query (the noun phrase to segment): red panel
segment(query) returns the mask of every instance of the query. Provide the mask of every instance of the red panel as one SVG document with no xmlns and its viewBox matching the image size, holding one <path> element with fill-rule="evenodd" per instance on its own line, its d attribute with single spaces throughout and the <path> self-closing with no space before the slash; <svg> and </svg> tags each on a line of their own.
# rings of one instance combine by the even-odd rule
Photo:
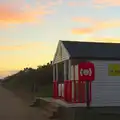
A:
<svg viewBox="0 0 120 120">
<path fill-rule="evenodd" d="M 73 81 L 69 80 L 69 101 L 72 102 L 72 82 Z"/>
<path fill-rule="evenodd" d="M 84 83 L 80 81 L 77 82 L 79 82 L 78 86 L 79 85 L 78 98 L 78 102 L 81 103 L 85 103 L 85 83 Z"/>
<path fill-rule="evenodd" d="M 78 74 L 79 76 L 79 80 L 84 81 L 89 80 L 90 81 L 94 80 L 95 75 L 95 71 L 94 64 L 90 62 L 81 62 L 78 66 L 78 70 L 79 74 Z"/>
<path fill-rule="evenodd" d="M 67 100 L 67 81 L 65 79 L 64 84 L 64 100 Z"/>
<path fill-rule="evenodd" d="M 66 80 L 65 82 L 64 80 L 64 100 L 71 103 L 72 101 L 73 103 L 72 98 L 72 82 L 74 82 L 74 90 L 75 94 L 74 99 L 74 103 L 78 102 L 81 103 L 85 103 L 86 102 L 85 98 L 86 100 L 86 86 L 85 81 L 78 81 L 78 91 L 76 91 L 76 86 L 77 82 L 76 84 L 77 81 Z M 91 93 L 92 95 L 91 90 L 91 83 L 90 81 L 89 88 L 89 99 L 91 103 Z M 76 93 L 78 92 L 78 99 Z"/>
<path fill-rule="evenodd" d="M 74 81 L 74 102 L 76 102 L 76 92 L 77 94 L 76 87 L 76 81 L 74 79 L 73 83 Z"/>
<path fill-rule="evenodd" d="M 65 80 L 64 83 L 64 88 L 65 86 L 64 91 L 64 100 L 68 102 L 70 101 L 70 90 L 69 85 L 70 87 L 69 80 Z"/>
<path fill-rule="evenodd" d="M 85 103 L 85 83 L 83 81 L 81 84 L 81 102 L 84 103 Z"/>
<path fill-rule="evenodd" d="M 80 104 L 81 96 L 81 83 L 80 85 L 81 81 L 78 81 L 78 101 Z"/>
<path fill-rule="evenodd" d="M 66 101 L 69 101 L 69 96 L 68 98 L 69 94 L 69 90 L 68 92 L 69 88 L 69 82 L 70 81 L 66 80 Z"/>
<path fill-rule="evenodd" d="M 68 80 L 67 85 L 67 101 L 70 102 L 72 101 L 72 81 L 70 80 Z"/>
<path fill-rule="evenodd" d="M 54 81 L 53 82 L 53 97 L 56 98 L 58 97 L 58 85 L 56 80 Z"/>
</svg>

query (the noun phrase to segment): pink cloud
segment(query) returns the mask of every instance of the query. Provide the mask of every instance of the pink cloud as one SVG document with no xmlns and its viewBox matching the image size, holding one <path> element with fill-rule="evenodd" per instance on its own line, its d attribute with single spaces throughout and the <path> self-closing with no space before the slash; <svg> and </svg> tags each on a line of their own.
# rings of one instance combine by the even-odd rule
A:
<svg viewBox="0 0 120 120">
<path fill-rule="evenodd" d="M 16 3 L 12 2 L 10 3 L 6 2 L 0 3 L 0 25 L 6 25 L 7 27 L 7 24 L 11 24 L 16 23 L 14 24 L 25 23 L 31 23 L 38 22 L 40 17 L 42 19 L 45 15 L 52 14 L 54 13 L 54 9 L 53 11 L 52 6 L 58 5 L 63 2 L 61 1 L 63 0 L 58 0 L 54 2 L 52 1 L 50 1 L 45 4 L 38 4 L 37 2 L 35 6 L 33 6 L 30 4 L 23 2 L 20 3 L 22 4 L 15 2 Z"/>
<path fill-rule="evenodd" d="M 116 6 L 120 6 L 120 0 L 91 0 L 93 5 L 94 5 L 95 8 L 100 8 L 98 9 L 102 8 Z M 68 6 L 74 7 L 74 6 L 78 7 L 76 6 L 85 6 L 89 4 L 89 1 L 75 2 L 77 1 L 70 1 L 69 3 L 68 1 Z"/>
</svg>

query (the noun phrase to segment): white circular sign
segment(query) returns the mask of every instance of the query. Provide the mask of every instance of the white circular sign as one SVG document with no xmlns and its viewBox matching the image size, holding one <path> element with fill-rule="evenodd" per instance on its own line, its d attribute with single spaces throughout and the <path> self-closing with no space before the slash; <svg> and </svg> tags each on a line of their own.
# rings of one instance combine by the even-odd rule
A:
<svg viewBox="0 0 120 120">
<path fill-rule="evenodd" d="M 89 75 L 89 70 L 88 69 L 84 69 L 83 72 L 83 73 L 85 76 Z"/>
<path fill-rule="evenodd" d="M 92 75 L 92 71 L 90 67 L 89 69 L 81 69 L 80 71 L 80 75 L 83 76 L 91 76 Z"/>
</svg>

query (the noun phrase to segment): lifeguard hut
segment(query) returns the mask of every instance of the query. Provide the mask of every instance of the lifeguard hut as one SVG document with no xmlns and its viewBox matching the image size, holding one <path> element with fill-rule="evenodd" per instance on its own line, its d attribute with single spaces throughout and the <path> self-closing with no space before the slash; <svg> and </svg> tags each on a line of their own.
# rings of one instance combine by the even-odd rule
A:
<svg viewBox="0 0 120 120">
<path fill-rule="evenodd" d="M 60 40 L 58 44 L 56 52 L 53 61 L 53 97 L 56 99 L 60 99 L 65 101 L 68 103 L 79 103 L 83 104 L 89 101 L 89 102 L 91 106 L 98 106 L 102 107 L 107 106 L 120 106 L 120 95 L 119 97 L 120 91 L 120 53 L 119 55 L 120 47 L 120 43 L 104 43 L 88 42 L 68 41 L 62 41 Z"/>
<path fill-rule="evenodd" d="M 86 43 L 75 42 L 71 41 L 59 41 L 57 48 L 57 50 L 54 57 L 53 64 L 53 93 L 54 91 L 53 97 L 56 99 L 60 99 L 65 101 L 69 103 L 86 103 L 87 99 L 86 98 L 86 81 L 84 80 L 80 80 L 80 75 L 83 76 L 82 74 L 88 74 L 90 73 L 93 77 L 91 69 L 84 71 L 80 71 L 81 64 L 79 64 L 84 62 L 87 63 L 89 62 L 87 60 L 90 56 L 86 51 L 87 48 L 83 48 L 86 47 Z M 89 103 L 91 100 L 91 82 L 89 82 Z"/>
</svg>

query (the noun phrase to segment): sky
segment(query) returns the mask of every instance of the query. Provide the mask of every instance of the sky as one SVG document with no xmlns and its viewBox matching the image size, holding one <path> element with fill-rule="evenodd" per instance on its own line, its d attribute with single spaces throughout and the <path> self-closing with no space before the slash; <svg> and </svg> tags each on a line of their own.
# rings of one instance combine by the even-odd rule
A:
<svg viewBox="0 0 120 120">
<path fill-rule="evenodd" d="M 13 74 L 18 71 L 26 67 L 30 67 L 35 68 L 40 65 L 46 64 L 52 60 L 59 40 L 85 41 L 108 42 L 120 42 L 120 0 L 0 0 L 0 54 L 1 58 L 0 67 L 0 78 Z"/>
</svg>

